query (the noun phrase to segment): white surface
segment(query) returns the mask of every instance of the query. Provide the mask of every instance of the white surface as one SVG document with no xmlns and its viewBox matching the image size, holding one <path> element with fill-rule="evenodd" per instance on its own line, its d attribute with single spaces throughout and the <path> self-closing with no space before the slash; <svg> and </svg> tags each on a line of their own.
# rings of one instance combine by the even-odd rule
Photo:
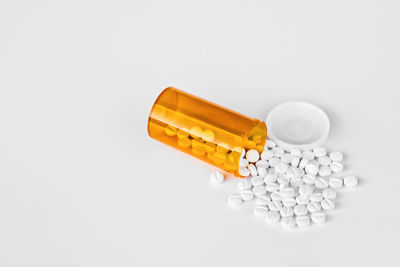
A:
<svg viewBox="0 0 400 267">
<path fill-rule="evenodd" d="M 313 104 L 302 101 L 292 101 L 277 105 L 270 110 L 265 121 L 268 126 L 268 137 L 273 140 L 281 147 L 288 151 L 292 149 L 312 150 L 312 149 L 323 146 L 325 144 L 329 134 L 330 124 L 329 118 L 322 109 Z"/>
<path fill-rule="evenodd" d="M 397 199 L 400 183 L 397 170 L 400 132 L 399 78 L 400 64 L 400 2 L 395 0 L 325 1 L 19 1 L 5 0 L 0 2 L 0 266 L 203 266 L 307 266 L 399 266 L 398 247 L 400 218 Z M 293 232 L 286 231 L 279 226 L 270 226 L 255 217 L 250 204 L 231 210 L 226 201 L 228 195 L 236 191 L 236 179 L 229 179 L 219 187 L 210 186 L 208 178 L 213 168 L 148 138 L 146 130 L 147 115 L 158 93 L 167 86 L 174 86 L 245 114 L 263 119 L 273 105 L 292 100 L 311 101 L 326 110 L 332 122 L 327 148 L 345 152 L 345 172 L 360 177 L 360 187 L 338 194 L 337 208 L 324 224 Z M 372 216 L 377 209 L 383 216 Z"/>
</svg>

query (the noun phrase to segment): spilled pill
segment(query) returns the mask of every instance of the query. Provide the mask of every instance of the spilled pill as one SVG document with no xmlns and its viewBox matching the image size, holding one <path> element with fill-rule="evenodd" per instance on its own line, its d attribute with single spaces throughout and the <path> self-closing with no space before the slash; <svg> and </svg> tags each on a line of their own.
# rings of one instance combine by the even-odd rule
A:
<svg viewBox="0 0 400 267">
<path fill-rule="evenodd" d="M 278 200 L 271 200 L 268 204 L 268 206 L 269 210 L 274 211 L 279 211 L 282 206 L 281 202 Z"/>
<path fill-rule="evenodd" d="M 293 198 L 283 198 L 281 201 L 283 206 L 288 207 L 294 207 L 297 203 L 295 199 Z"/>
<path fill-rule="evenodd" d="M 335 201 L 332 199 L 326 199 L 326 198 L 321 201 L 321 207 L 325 210 L 331 210 L 335 208 Z"/>
<path fill-rule="evenodd" d="M 267 190 L 266 192 L 266 187 L 263 185 L 257 185 L 259 186 L 255 186 L 253 189 L 253 191 L 254 195 L 258 197 L 266 194 Z"/>
<path fill-rule="evenodd" d="M 334 177 L 330 178 L 329 179 L 329 186 L 334 189 L 338 189 L 342 188 L 343 184 L 343 180 L 341 178 L 337 178 Z"/>
<path fill-rule="evenodd" d="M 267 222 L 272 223 L 276 223 L 280 221 L 280 215 L 278 211 L 271 211 L 271 210 L 267 212 L 265 218 Z"/>
<path fill-rule="evenodd" d="M 326 220 L 326 214 L 323 212 L 316 212 L 311 214 L 311 218 L 312 222 L 316 223 L 317 224 L 324 223 Z"/>
<path fill-rule="evenodd" d="M 228 196 L 228 203 L 232 206 L 240 206 L 238 205 L 242 204 L 242 197 L 238 194 L 232 194 Z"/>
<path fill-rule="evenodd" d="M 303 216 L 297 216 L 296 219 L 296 225 L 300 227 L 306 227 L 310 225 L 310 217 L 306 215 L 301 215 Z"/>
<path fill-rule="evenodd" d="M 319 202 L 323 200 L 324 196 L 322 193 L 318 192 L 314 193 L 310 196 L 310 201 L 315 202 Z"/>
<path fill-rule="evenodd" d="M 293 216 L 294 213 L 293 208 L 289 207 L 285 207 L 285 206 L 283 207 L 279 210 L 281 217 L 286 217 Z"/>
<path fill-rule="evenodd" d="M 294 209 L 294 214 L 297 216 L 306 215 L 308 212 L 307 206 L 303 204 L 296 204 L 298 205 L 294 206 L 293 211 Z"/>
<path fill-rule="evenodd" d="M 259 217 L 265 217 L 268 211 L 268 207 L 265 205 L 256 205 L 254 209 L 254 214 Z"/>
<path fill-rule="evenodd" d="M 268 205 L 268 204 L 271 200 L 270 196 L 266 194 L 265 195 L 261 195 L 256 198 L 256 204 L 259 205 Z"/>
<path fill-rule="evenodd" d="M 325 148 L 321 147 L 318 147 L 313 149 L 313 154 L 314 152 L 315 157 L 319 158 L 320 157 L 327 155 L 327 150 Z"/>
<path fill-rule="evenodd" d="M 307 208 L 310 213 L 313 213 L 321 210 L 321 204 L 320 204 L 317 202 L 310 202 L 307 204 Z"/>
<path fill-rule="evenodd" d="M 343 153 L 339 152 L 331 152 L 329 155 L 330 159 L 335 162 L 341 162 L 343 159 Z"/>
<path fill-rule="evenodd" d="M 252 187 L 252 185 L 249 179 L 247 178 L 243 178 L 245 179 L 240 179 L 240 181 L 238 183 L 238 187 L 239 191 L 242 191 L 247 189 L 251 189 Z"/>
<path fill-rule="evenodd" d="M 244 201 L 249 201 L 253 199 L 254 198 L 254 194 L 252 190 L 250 189 L 246 189 L 244 190 L 239 193 L 241 197 Z"/>
<path fill-rule="evenodd" d="M 329 165 L 332 171 L 332 172 L 337 173 L 342 172 L 344 168 L 343 164 L 340 162 L 331 162 L 333 163 L 329 163 L 331 164 Z"/>
<path fill-rule="evenodd" d="M 295 217 L 291 216 L 287 217 L 282 218 L 281 223 L 285 228 L 295 228 L 296 224 L 296 220 Z"/>
<path fill-rule="evenodd" d="M 223 183 L 224 179 L 223 173 L 222 175 L 221 173 L 217 171 L 215 172 L 214 172 L 210 175 L 210 179 L 211 183 L 215 184 L 219 184 Z"/>
<path fill-rule="evenodd" d="M 354 176 L 347 176 L 343 178 L 344 184 L 347 187 L 356 187 L 358 184 L 358 178 Z"/>
<path fill-rule="evenodd" d="M 331 188 L 327 188 L 322 191 L 322 193 L 324 198 L 327 199 L 333 200 L 336 199 L 336 191 Z"/>
<path fill-rule="evenodd" d="M 273 158 L 274 157 L 274 153 L 270 150 L 266 150 L 268 151 L 263 151 L 261 154 L 261 159 L 267 161 Z"/>
<path fill-rule="evenodd" d="M 336 207 L 337 190 L 344 186 L 349 187 L 357 186 L 359 180 L 354 176 L 336 177 L 332 175 L 343 171 L 343 154 L 339 152 L 328 153 L 326 149 L 321 147 L 312 150 L 301 151 L 297 149 L 291 149 L 288 153 L 272 141 L 268 141 L 263 151 L 260 155 L 256 149 L 243 150 L 239 148 L 231 151 L 226 145 L 220 144 L 213 148 L 206 140 L 206 132 L 209 140 L 213 138 L 211 133 L 206 130 L 201 132 L 202 139 L 198 139 L 199 129 L 190 129 L 190 135 L 185 131 L 180 132 L 176 129 L 170 128 L 167 132 L 173 136 L 179 134 L 178 141 L 183 147 L 190 146 L 194 149 L 203 150 L 212 160 L 216 158 L 222 162 L 239 160 L 239 174 L 246 177 L 239 180 L 237 186 L 239 193 L 228 195 L 228 203 L 232 206 L 238 206 L 245 202 L 255 199 L 254 214 L 258 217 L 265 217 L 266 222 L 281 222 L 282 226 L 287 228 L 306 227 L 312 222 L 316 224 L 324 223 L 326 219 L 325 211 L 330 211 Z M 210 182 L 220 184 L 225 180 L 221 172 L 215 172 L 210 175 Z"/>
<path fill-rule="evenodd" d="M 260 176 L 252 176 L 254 177 L 250 178 L 250 181 L 253 186 L 257 186 L 265 184 L 264 183 L 264 178 Z"/>
</svg>

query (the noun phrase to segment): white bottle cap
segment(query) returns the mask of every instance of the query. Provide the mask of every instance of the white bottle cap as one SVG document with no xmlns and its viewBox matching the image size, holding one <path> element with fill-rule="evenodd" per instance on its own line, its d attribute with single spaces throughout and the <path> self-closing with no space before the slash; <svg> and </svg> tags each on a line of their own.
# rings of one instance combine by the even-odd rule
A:
<svg viewBox="0 0 400 267">
<path fill-rule="evenodd" d="M 266 119 L 268 138 L 274 141 L 280 146 L 286 150 L 289 150 L 293 148 L 298 148 L 302 150 L 309 150 L 323 145 L 326 141 L 329 133 L 330 125 L 329 119 L 325 112 L 320 108 L 310 103 L 297 101 L 293 102 L 287 102 L 274 107 L 269 113 Z"/>
</svg>

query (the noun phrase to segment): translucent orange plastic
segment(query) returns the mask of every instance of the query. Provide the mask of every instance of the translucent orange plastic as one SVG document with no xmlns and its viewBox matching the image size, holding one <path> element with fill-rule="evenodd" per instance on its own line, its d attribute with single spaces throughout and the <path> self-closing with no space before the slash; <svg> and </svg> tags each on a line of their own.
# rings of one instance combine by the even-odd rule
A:
<svg viewBox="0 0 400 267">
<path fill-rule="evenodd" d="M 243 149 L 257 149 L 260 153 L 263 149 L 265 144 L 267 133 L 267 129 L 265 123 L 238 113 L 172 87 L 170 87 L 161 92 L 153 106 L 148 121 L 148 132 L 151 137 L 157 140 L 182 151 L 220 168 L 237 176 L 242 177 L 239 173 L 239 161 Z"/>
</svg>

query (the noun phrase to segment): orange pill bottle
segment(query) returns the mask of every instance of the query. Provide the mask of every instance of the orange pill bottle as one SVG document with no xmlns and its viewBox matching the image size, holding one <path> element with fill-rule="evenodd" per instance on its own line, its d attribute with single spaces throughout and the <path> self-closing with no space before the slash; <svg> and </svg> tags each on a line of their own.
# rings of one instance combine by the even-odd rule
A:
<svg viewBox="0 0 400 267">
<path fill-rule="evenodd" d="M 239 173 L 239 162 L 243 149 L 255 149 L 262 153 L 264 147 L 267 135 L 267 129 L 265 123 L 257 119 L 251 118 L 205 100 L 172 87 L 163 90 L 156 100 L 151 110 L 148 121 L 148 130 L 149 136 L 159 141 L 200 159 L 235 175 L 241 177 Z"/>
</svg>

